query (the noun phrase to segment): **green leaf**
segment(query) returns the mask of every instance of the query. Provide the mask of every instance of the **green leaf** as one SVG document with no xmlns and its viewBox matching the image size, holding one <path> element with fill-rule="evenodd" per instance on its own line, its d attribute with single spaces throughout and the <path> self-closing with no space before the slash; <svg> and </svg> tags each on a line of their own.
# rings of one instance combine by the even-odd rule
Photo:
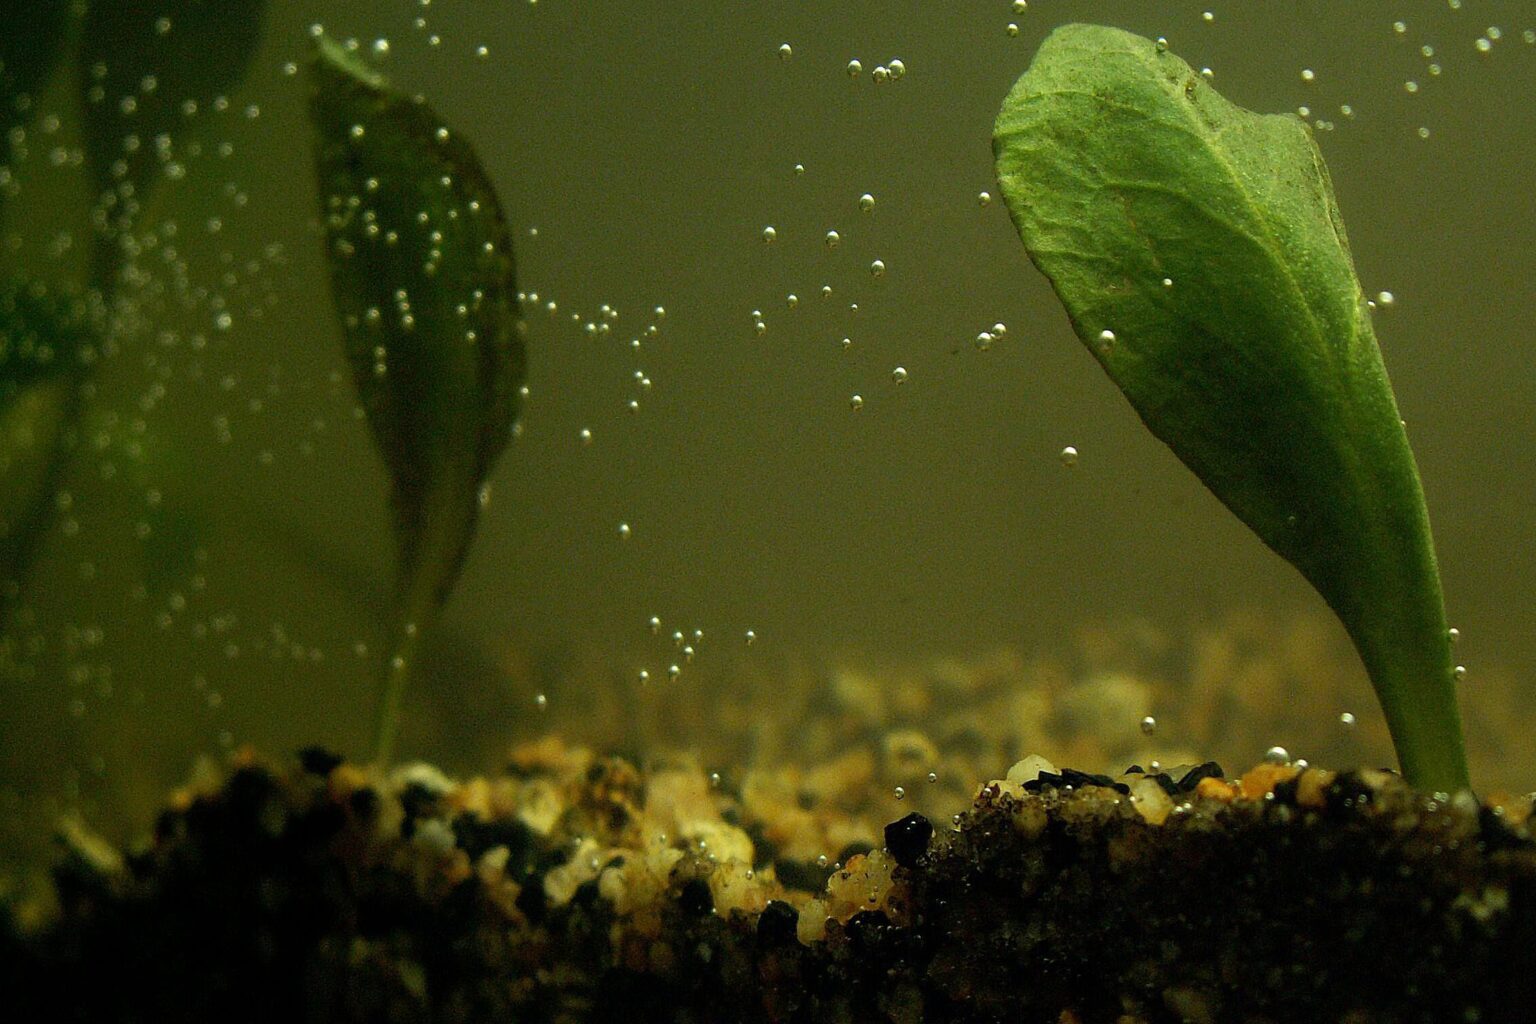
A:
<svg viewBox="0 0 1536 1024">
<path fill-rule="evenodd" d="M 60 57 L 67 34 L 70 0 L 9 0 L 6 13 L 8 29 L 0 33 L 0 138 L 14 126 L 29 121 L 36 96 L 45 85 Z"/>
<path fill-rule="evenodd" d="M 519 409 L 525 361 L 515 284 L 511 238 L 498 199 L 472 148 L 422 101 L 396 92 L 377 74 L 339 45 L 323 37 L 317 41 L 311 111 L 318 135 L 317 162 L 332 285 L 357 390 L 391 479 L 402 621 L 410 628 L 435 615 L 455 583 L 474 532 L 481 486 L 509 438 Z"/>
<path fill-rule="evenodd" d="M 185 136 L 215 115 L 214 106 L 243 80 L 259 43 L 267 0 L 99 0 L 90 4 L 83 24 L 81 85 L 84 95 L 84 146 L 96 196 L 106 196 L 112 219 L 131 214 L 150 192 Z"/>
<path fill-rule="evenodd" d="M 1031 259 L 1053 284 L 1078 334 L 1147 424 L 1226 505 L 1313 584 L 1345 624 L 1371 675 L 1407 777 L 1419 786 L 1451 790 L 1467 782 L 1442 596 L 1420 482 L 1380 356 L 1324 163 L 1305 124 L 1293 115 L 1260 116 L 1231 104 L 1164 46 L 1113 28 L 1070 24 L 1054 31 L 1002 105 L 993 138 L 1000 188 Z"/>
</svg>

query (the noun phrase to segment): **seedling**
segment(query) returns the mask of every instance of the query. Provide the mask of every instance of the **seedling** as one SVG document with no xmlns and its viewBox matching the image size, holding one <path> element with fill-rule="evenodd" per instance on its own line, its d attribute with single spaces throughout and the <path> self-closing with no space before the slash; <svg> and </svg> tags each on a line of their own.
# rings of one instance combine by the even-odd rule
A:
<svg viewBox="0 0 1536 1024">
<path fill-rule="evenodd" d="M 1263 541 L 1302 572 L 1340 618 L 1365 664 L 1386 717 L 1404 775 L 1417 787 L 1450 792 L 1469 786 L 1443 600 L 1421 484 L 1377 345 L 1324 162 L 1304 121 L 1293 115 L 1258 115 L 1229 102 L 1163 44 L 1104 26 L 1068 25 L 1053 31 L 1005 100 L 995 126 L 994 148 L 1001 191 L 1030 258 L 1050 280 L 1077 333 L 1152 431 Z"/>
<path fill-rule="evenodd" d="M 382 767 L 392 755 L 404 695 L 422 637 L 432 627 L 456 582 L 473 536 L 486 477 L 508 440 L 519 410 L 524 368 L 511 240 L 499 201 L 472 148 L 422 101 L 404 96 L 340 45 L 321 35 L 315 49 L 311 114 L 318 136 L 316 155 L 333 295 L 344 326 L 346 352 L 366 417 L 389 472 L 397 558 L 395 630 L 375 731 L 374 757 Z"/>
</svg>

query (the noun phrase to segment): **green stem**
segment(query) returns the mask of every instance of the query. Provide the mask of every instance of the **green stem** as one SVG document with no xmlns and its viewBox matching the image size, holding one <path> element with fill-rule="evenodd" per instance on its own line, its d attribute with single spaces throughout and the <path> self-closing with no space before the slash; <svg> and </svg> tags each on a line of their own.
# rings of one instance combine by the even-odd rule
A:
<svg viewBox="0 0 1536 1024">
<path fill-rule="evenodd" d="M 435 583 L 428 573 L 417 573 L 404 588 L 396 623 L 395 637 L 385 669 L 385 677 L 375 721 L 373 752 L 373 763 L 380 771 L 387 769 L 393 757 L 402 714 L 404 696 L 414 671 L 424 635 L 435 625 L 439 610 Z"/>
</svg>

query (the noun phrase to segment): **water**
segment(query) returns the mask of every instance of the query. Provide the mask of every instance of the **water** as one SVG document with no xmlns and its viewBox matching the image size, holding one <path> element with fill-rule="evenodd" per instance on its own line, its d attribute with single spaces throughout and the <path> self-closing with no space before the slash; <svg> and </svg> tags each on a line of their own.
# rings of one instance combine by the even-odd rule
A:
<svg viewBox="0 0 1536 1024">
<path fill-rule="evenodd" d="M 0 780 L 6 856 L 37 856 L 54 813 L 75 807 L 110 835 L 132 834 L 200 752 L 326 744 L 363 757 L 384 658 L 391 547 L 383 470 L 357 411 L 323 268 L 304 94 L 309 25 L 356 38 L 397 84 L 422 94 L 480 153 L 516 229 L 519 287 L 532 294 L 524 428 L 496 467 L 471 557 L 409 698 L 402 750 L 461 770 L 486 764 L 511 741 L 550 728 L 612 744 L 715 742 L 728 762 L 744 692 L 770 717 L 791 680 L 864 673 L 873 689 L 945 662 L 1004 664 L 1023 690 L 1121 671 L 1163 695 L 1101 727 L 1131 733 L 1155 713 L 1157 740 L 1242 764 L 1275 743 L 1312 760 L 1390 761 L 1364 675 L 1320 600 L 1152 439 L 1079 343 L 993 196 L 990 127 L 1001 99 L 1052 25 L 1087 18 L 1162 37 L 1231 99 L 1260 111 L 1308 109 L 1332 172 L 1366 293 L 1379 296 L 1378 333 L 1426 483 L 1458 650 L 1475 777 L 1483 788 L 1529 789 L 1536 756 L 1520 739 L 1536 662 L 1530 581 L 1536 578 L 1536 416 L 1528 384 L 1532 325 L 1536 53 L 1528 4 L 1433 0 L 1304 5 L 1081 3 L 722 5 L 708 17 L 677 3 L 274 2 L 249 77 L 206 117 L 200 152 L 158 187 L 139 226 L 156 239 L 95 377 L 81 442 L 8 635 L 13 653 L 0 720 Z M 73 87 L 62 74 L 38 98 L 4 211 L 4 264 L 51 280 L 83 279 L 90 252 Z M 1300 679 L 1326 697 L 1289 710 L 1260 742 L 1230 723 L 1261 720 Z"/>
</svg>

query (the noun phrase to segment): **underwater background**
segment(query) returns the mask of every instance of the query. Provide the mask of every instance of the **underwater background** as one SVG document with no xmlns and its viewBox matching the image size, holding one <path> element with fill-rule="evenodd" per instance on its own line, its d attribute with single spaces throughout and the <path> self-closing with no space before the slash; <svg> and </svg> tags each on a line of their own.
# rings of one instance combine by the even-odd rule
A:
<svg viewBox="0 0 1536 1024">
<path fill-rule="evenodd" d="M 465 772 L 491 764 L 510 742 L 546 732 L 634 752 L 697 746 L 721 766 L 790 750 L 821 699 L 881 704 L 914 678 L 987 677 L 989 692 L 1066 694 L 1072 720 L 1016 749 L 1069 760 L 1148 743 L 1241 767 L 1274 742 L 1319 764 L 1393 763 L 1363 669 L 1319 597 L 1229 514 L 1148 432 L 1073 335 L 1045 280 L 1030 267 L 994 184 L 990 130 L 1001 99 L 1051 27 L 1086 19 L 1162 37 L 1237 103 L 1263 112 L 1307 108 L 1328 164 L 1429 501 L 1459 661 L 1473 776 L 1482 789 L 1530 790 L 1536 767 L 1529 706 L 1536 664 L 1536 405 L 1531 340 L 1536 304 L 1536 11 L 1518 0 L 1313 3 L 994 2 L 684 3 L 270 0 L 250 74 L 202 119 L 134 228 L 145 242 L 100 363 L 53 519 L 6 625 L 0 711 L 0 861 L 9 869 L 47 855 L 53 820 L 73 812 L 110 837 L 134 835 L 199 756 L 251 744 L 277 755 L 314 742 L 364 757 L 384 653 L 392 566 L 385 475 L 355 398 L 325 275 L 305 99 L 310 25 L 358 43 L 398 87 L 421 94 L 480 154 L 515 229 L 519 287 L 527 293 L 529 390 L 520 434 L 497 465 L 469 561 L 410 695 L 400 754 Z M 0 266 L 48 281 L 84 280 L 92 221 L 79 154 L 77 66 L 65 63 L 9 138 Z M 1074 747 L 1072 731 L 1126 739 Z"/>
</svg>

